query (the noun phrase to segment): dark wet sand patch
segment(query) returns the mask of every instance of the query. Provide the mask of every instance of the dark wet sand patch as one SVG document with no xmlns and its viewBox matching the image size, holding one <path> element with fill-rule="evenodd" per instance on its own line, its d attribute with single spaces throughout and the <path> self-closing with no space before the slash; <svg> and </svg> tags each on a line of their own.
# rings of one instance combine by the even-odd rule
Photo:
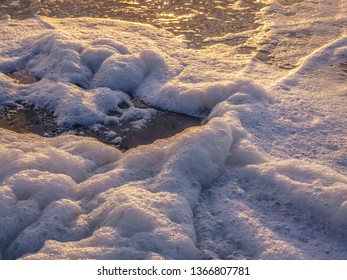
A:
<svg viewBox="0 0 347 280">
<path fill-rule="evenodd" d="M 77 125 L 70 127 L 59 127 L 56 122 L 55 118 L 52 113 L 44 109 L 37 109 L 32 106 L 18 104 L 14 106 L 0 109 L 0 127 L 20 133 L 32 133 L 47 137 L 54 137 L 65 133 L 69 133 L 81 136 L 86 136 L 95 138 L 104 143 L 115 146 L 122 150 L 127 150 L 142 145 L 149 144 L 158 139 L 170 137 L 178 133 L 191 126 L 199 126 L 201 123 L 201 119 L 180 114 L 164 111 L 159 111 L 140 129 L 133 126 L 131 122 L 121 122 L 116 125 L 99 124 L 89 127 Z"/>
<path fill-rule="evenodd" d="M 199 126 L 202 119 L 182 114 L 161 110 L 157 108 L 153 108 L 156 112 L 151 119 L 145 121 L 139 128 L 136 122 L 120 119 L 120 122 L 116 124 L 98 124 L 90 126 L 83 126 L 77 125 L 70 127 L 59 127 L 53 113 L 45 109 L 41 109 L 22 103 L 6 102 L 0 105 L 0 127 L 20 133 L 32 133 L 47 137 L 54 137 L 64 133 L 70 133 L 82 136 L 87 136 L 95 138 L 104 143 L 116 146 L 122 150 L 127 150 L 135 147 L 139 145 L 149 144 L 158 139 L 170 137 L 178 133 L 191 126 Z M 6 75 L 12 78 L 17 84 L 31 84 L 40 80 L 31 75 L 29 71 L 25 68 L 20 68 Z M 137 108 L 144 109 L 151 108 L 147 104 L 136 98 L 130 93 L 129 94 L 132 100 L 132 104 Z M 125 110 L 129 108 L 128 103 L 120 104 L 120 108 Z M 121 117 L 121 113 L 115 113 L 116 116 Z"/>
</svg>

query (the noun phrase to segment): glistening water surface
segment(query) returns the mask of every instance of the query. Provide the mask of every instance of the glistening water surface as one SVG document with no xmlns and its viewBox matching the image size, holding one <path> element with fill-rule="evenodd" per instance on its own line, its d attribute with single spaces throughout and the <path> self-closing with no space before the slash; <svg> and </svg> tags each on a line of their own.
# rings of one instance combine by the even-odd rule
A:
<svg viewBox="0 0 347 280">
<path fill-rule="evenodd" d="M 36 14 L 53 17 L 79 17 L 110 18 L 119 19 L 136 22 L 147 23 L 171 32 L 185 40 L 190 47 L 201 48 L 212 43 L 206 38 L 213 37 L 221 37 L 226 34 L 254 29 L 260 25 L 256 21 L 256 13 L 265 6 L 261 1 L 251 0 L 240 1 L 232 0 L 222 0 L 218 1 L 202 0 L 139 0 L 135 1 L 127 0 L 119 1 L 105 0 L 101 1 L 87 0 L 43 0 L 41 1 L 34 0 L 30 1 L 5 1 L 0 7 L 0 15 L 4 18 L 6 14 L 14 18 L 23 18 L 30 17 Z M 224 42 L 233 45 L 240 43 L 240 39 Z"/>
</svg>

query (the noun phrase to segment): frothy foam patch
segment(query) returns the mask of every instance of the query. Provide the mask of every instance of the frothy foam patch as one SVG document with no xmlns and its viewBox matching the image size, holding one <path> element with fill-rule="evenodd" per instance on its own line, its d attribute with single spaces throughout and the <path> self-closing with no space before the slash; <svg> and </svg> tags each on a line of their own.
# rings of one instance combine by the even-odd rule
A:
<svg viewBox="0 0 347 280">
<path fill-rule="evenodd" d="M 143 82 L 152 72 L 165 71 L 165 62 L 159 55 L 151 51 L 143 51 L 138 54 L 130 54 L 125 46 L 111 40 L 94 40 L 88 47 L 84 47 L 82 43 L 57 32 L 51 32 L 31 39 L 30 46 L 24 50 L 19 58 L 2 62 L 0 67 L 5 72 L 11 72 L 24 67 L 35 77 L 40 78 L 39 82 L 27 86 L 23 85 L 19 86 L 13 84 L 4 77 L 1 81 L 2 94 L 1 99 L 5 101 L 12 100 L 25 102 L 38 108 L 48 109 L 53 112 L 59 126 L 90 125 L 98 123 L 117 123 L 123 119 L 137 122 L 133 125 L 140 128 L 145 125 L 137 120 L 143 119 L 148 120 L 156 111 L 145 108 L 135 108 L 132 104 L 130 97 Z M 129 107 L 125 110 L 119 107 L 125 103 Z M 16 95 L 10 93 L 17 91 Z"/>
<path fill-rule="evenodd" d="M 103 156 L 99 153 L 93 154 L 90 148 L 86 148 L 89 140 L 80 139 L 72 144 L 69 140 L 78 138 L 71 136 L 58 137 L 47 143 L 45 149 L 39 152 L 31 153 L 30 144 L 24 142 L 12 135 L 12 145 L 28 147 L 23 152 L 30 155 L 31 162 L 27 161 L 26 168 L 41 170 L 42 166 L 37 166 L 36 160 L 40 161 L 44 154 L 44 150 L 50 150 L 49 145 L 61 144 L 56 149 L 56 166 L 44 166 L 52 173 L 29 170 L 10 176 L 6 167 L 2 169 L 2 174 L 7 175 L 2 188 L 12 193 L 11 200 L 14 208 L 22 204 L 28 204 L 36 210 L 23 226 L 14 228 L 9 237 L 18 236 L 13 240 L 7 241 L 3 247 L 5 258 L 16 258 L 42 248 L 38 254 L 30 254 L 27 258 L 75 258 L 80 252 L 84 252 L 83 258 L 105 258 L 107 253 L 100 251 L 100 247 L 119 248 L 112 253 L 113 258 L 161 258 L 184 259 L 197 258 L 199 254 L 195 246 L 196 241 L 192 215 L 192 209 L 197 201 L 201 187 L 205 187 L 218 176 L 225 161 L 233 138 L 229 127 L 220 120 L 210 121 L 204 128 L 191 129 L 189 134 L 182 133 L 169 140 L 162 140 L 141 149 L 133 149 L 120 158 L 117 150 L 95 143 L 109 152 Z M 104 165 L 110 162 L 106 159 L 112 151 L 116 156 L 108 172 L 98 174 L 77 185 L 67 175 L 53 175 L 59 171 L 59 155 L 78 154 L 82 157 L 82 163 L 86 161 L 97 167 L 101 165 L 98 159 L 102 156 Z M 62 176 L 62 180 L 70 180 L 70 186 L 63 190 L 57 179 L 53 185 L 49 184 L 50 176 Z M 71 170 L 81 168 L 81 163 L 68 157 L 69 169 L 63 171 L 72 177 Z M 103 237 L 101 228 L 115 232 L 112 240 Z M 194 163 L 198 155 L 200 164 Z M 46 242 L 49 238 L 57 241 Z M 79 201 L 74 202 L 77 196 Z M 84 251 L 87 245 L 88 252 Z M 117 176 L 122 178 L 119 182 Z"/>
</svg>

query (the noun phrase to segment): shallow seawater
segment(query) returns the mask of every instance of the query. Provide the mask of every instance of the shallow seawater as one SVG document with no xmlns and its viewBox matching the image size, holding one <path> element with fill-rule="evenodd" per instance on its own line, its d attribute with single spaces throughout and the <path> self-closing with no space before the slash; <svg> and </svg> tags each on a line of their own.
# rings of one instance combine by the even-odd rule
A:
<svg viewBox="0 0 347 280">
<path fill-rule="evenodd" d="M 146 23 L 166 30 L 171 32 L 185 41 L 189 47 L 198 48 L 202 48 L 216 42 L 205 40 L 210 37 L 221 37 L 227 34 L 255 29 L 260 25 L 256 21 L 256 13 L 265 6 L 261 1 L 251 0 L 240 1 L 234 0 L 208 1 L 210 0 L 156 0 L 152 1 L 144 0 L 139 0 L 135 1 L 129 0 L 119 1 L 105 0 L 101 1 L 87 0 L 63 0 L 59 1 L 51 0 L 43 0 L 38 3 L 38 1 L 33 0 L 31 1 L 6 1 L 0 7 L 0 14 L 3 18 L 7 14 L 13 18 L 17 18 L 21 19 L 33 16 L 35 14 L 53 17 L 78 17 L 111 18 L 135 22 Z M 222 40 L 225 44 L 236 45 L 245 41 L 245 38 L 238 38 L 231 40 Z M 281 1 L 291 3 L 294 1 Z"/>
</svg>

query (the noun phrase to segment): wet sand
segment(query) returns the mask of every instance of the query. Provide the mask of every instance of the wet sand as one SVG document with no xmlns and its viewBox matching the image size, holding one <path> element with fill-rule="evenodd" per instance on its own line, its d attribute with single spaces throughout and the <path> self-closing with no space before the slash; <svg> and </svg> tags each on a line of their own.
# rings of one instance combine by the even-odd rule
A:
<svg viewBox="0 0 347 280">
<path fill-rule="evenodd" d="M 72 127 L 59 127 L 56 123 L 55 119 L 52 113 L 43 109 L 37 109 L 32 106 L 18 104 L 17 107 L 7 108 L 0 109 L 0 127 L 20 133 L 32 133 L 47 137 L 54 137 L 64 133 L 75 134 L 75 135 L 93 137 L 104 143 L 115 146 L 123 151 L 142 145 L 149 144 L 158 139 L 166 138 L 174 135 L 189 127 L 201 125 L 201 119 L 197 118 L 175 113 L 162 111 L 158 111 L 156 115 L 141 129 L 134 127 L 128 122 L 122 122 L 116 125 L 112 125 L 98 124 L 94 127 L 88 127 L 76 125 Z"/>
<path fill-rule="evenodd" d="M 0 106 L 0 127 L 20 133 L 34 133 L 46 137 L 54 137 L 64 133 L 70 133 L 82 136 L 87 136 L 95 138 L 104 143 L 113 145 L 122 150 L 127 150 L 137 146 L 151 143 L 158 139 L 166 138 L 176 134 L 191 126 L 199 126 L 201 123 L 201 119 L 181 114 L 155 109 L 156 113 L 151 119 L 147 121 L 146 125 L 140 129 L 135 126 L 130 122 L 122 121 L 117 125 L 99 124 L 93 127 L 78 126 L 66 127 L 59 127 L 52 112 L 44 109 L 38 109 L 33 106 L 22 103 L 14 104 L 10 103 L 5 106 Z M 20 69 L 7 75 L 20 84 L 30 84 L 38 81 L 25 69 Z M 132 102 L 136 108 L 148 108 L 148 106 L 139 100 L 133 99 Z"/>
</svg>

